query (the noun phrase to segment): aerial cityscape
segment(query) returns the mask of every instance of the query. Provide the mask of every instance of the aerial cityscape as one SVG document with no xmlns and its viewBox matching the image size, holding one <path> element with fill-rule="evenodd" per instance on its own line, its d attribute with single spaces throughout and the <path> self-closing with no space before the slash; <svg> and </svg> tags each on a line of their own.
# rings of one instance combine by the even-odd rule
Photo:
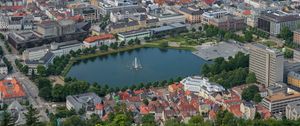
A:
<svg viewBox="0 0 300 126">
<path fill-rule="evenodd" d="M 0 126 L 300 126 L 300 0 L 295 0 L 0 0 Z"/>
</svg>

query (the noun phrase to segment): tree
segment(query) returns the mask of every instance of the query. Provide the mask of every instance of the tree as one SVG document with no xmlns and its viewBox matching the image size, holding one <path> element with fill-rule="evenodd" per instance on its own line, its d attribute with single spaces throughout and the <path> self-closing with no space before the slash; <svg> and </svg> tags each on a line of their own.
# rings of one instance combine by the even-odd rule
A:
<svg viewBox="0 0 300 126">
<path fill-rule="evenodd" d="M 3 34 L 1 32 L 0 34 L 0 39 L 3 40 L 5 38 Z"/>
<path fill-rule="evenodd" d="M 64 123 L 63 121 L 63 126 L 84 126 L 85 124 L 85 122 L 79 118 L 81 117 L 77 115 L 74 115 L 70 117 L 65 119 Z"/>
<path fill-rule="evenodd" d="M 149 103 L 148 99 L 144 99 L 143 102 L 145 105 L 148 105 Z"/>
<path fill-rule="evenodd" d="M 148 115 L 144 115 L 141 120 L 142 121 L 142 125 L 145 126 L 155 126 L 156 125 L 155 120 L 155 118 L 153 114 L 146 114 Z"/>
<path fill-rule="evenodd" d="M 256 93 L 253 98 L 253 101 L 257 103 L 261 102 L 262 98 L 260 94 L 258 93 Z"/>
<path fill-rule="evenodd" d="M 247 42 L 251 42 L 253 38 L 252 32 L 248 31 L 246 31 L 244 36 L 245 38 L 246 43 Z"/>
<path fill-rule="evenodd" d="M 252 85 L 247 88 L 243 90 L 242 95 L 242 99 L 246 100 L 247 101 L 253 100 L 253 99 L 256 93 L 257 94 L 259 92 L 259 88 L 255 85 Z"/>
<path fill-rule="evenodd" d="M 247 77 L 246 80 L 247 85 L 248 84 L 257 82 L 256 81 L 256 78 L 255 73 L 251 72 L 250 72 Z"/>
<path fill-rule="evenodd" d="M 180 123 L 177 119 L 171 119 L 166 121 L 165 122 L 165 126 L 181 126 L 184 124 Z"/>
<path fill-rule="evenodd" d="M 125 45 L 125 41 L 122 41 L 119 46 L 122 47 L 126 46 Z"/>
<path fill-rule="evenodd" d="M 192 118 L 188 121 L 188 125 L 191 126 L 198 126 L 203 125 L 204 121 L 203 117 L 201 115 L 198 115 L 191 117 Z"/>
<path fill-rule="evenodd" d="M 282 38 L 287 41 L 292 41 L 293 34 L 291 30 L 287 27 L 283 27 L 280 32 L 279 35 L 280 38 Z"/>
<path fill-rule="evenodd" d="M 168 42 L 161 42 L 160 44 L 159 42 L 159 47 L 164 48 L 168 47 L 168 45 L 169 47 Z"/>
<path fill-rule="evenodd" d="M 293 54 L 294 52 L 292 50 L 288 49 L 286 49 L 284 53 L 284 58 L 293 58 Z"/>
<path fill-rule="evenodd" d="M 133 45 L 134 44 L 134 40 L 132 39 L 131 38 L 128 42 L 128 45 Z"/>
<path fill-rule="evenodd" d="M 27 108 L 28 112 L 24 114 L 25 116 L 26 122 L 26 126 L 38 126 L 36 125 L 40 124 L 38 117 L 39 119 L 38 112 L 35 108 L 34 109 L 32 105 L 29 105 Z"/>
<path fill-rule="evenodd" d="M 52 98 L 52 93 L 51 95 L 52 89 L 52 87 L 44 87 L 40 89 L 39 90 L 39 94 L 38 95 L 48 101 L 49 100 Z"/>
<path fill-rule="evenodd" d="M 100 50 L 103 51 L 108 51 L 108 46 L 106 45 L 102 45 L 101 47 L 100 45 Z"/>
<path fill-rule="evenodd" d="M 136 45 L 140 45 L 141 42 L 137 37 L 134 41 L 134 42 Z"/>
<path fill-rule="evenodd" d="M 46 68 L 42 65 L 38 65 L 37 68 L 37 73 L 42 76 L 46 76 L 47 70 L 46 72 Z"/>
<path fill-rule="evenodd" d="M 255 112 L 254 120 L 255 119 L 261 119 L 261 114 L 257 112 Z"/>
<path fill-rule="evenodd" d="M 193 32 L 197 31 L 196 30 L 194 27 L 190 30 Z"/>
<path fill-rule="evenodd" d="M 0 123 L 0 126 L 14 126 L 15 124 L 13 119 L 10 113 L 6 111 L 4 111 L 2 115 L 2 119 Z"/>
</svg>

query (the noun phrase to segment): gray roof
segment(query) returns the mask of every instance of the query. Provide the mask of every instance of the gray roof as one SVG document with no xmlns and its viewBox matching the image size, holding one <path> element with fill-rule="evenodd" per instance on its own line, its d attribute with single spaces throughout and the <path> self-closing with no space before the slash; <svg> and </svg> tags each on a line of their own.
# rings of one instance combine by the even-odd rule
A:
<svg viewBox="0 0 300 126">
<path fill-rule="evenodd" d="M 85 105 L 90 104 L 94 105 L 94 107 L 97 103 L 98 104 L 102 102 L 102 100 L 99 96 L 94 93 L 83 93 L 85 94 L 74 95 L 70 95 L 66 97 L 66 100 L 76 108 L 74 109 L 78 108 L 76 109 L 80 108 Z"/>
<path fill-rule="evenodd" d="M 270 20 L 274 22 L 284 22 L 291 21 L 300 20 L 300 16 L 297 14 L 290 14 L 278 11 L 265 11 L 264 13 L 263 11 L 260 17 L 265 19 Z"/>
<path fill-rule="evenodd" d="M 25 64 L 35 64 L 46 65 L 51 62 L 51 61 L 55 56 L 52 52 L 48 52 L 45 54 L 46 55 L 41 58 L 42 59 L 36 60 L 25 60 Z"/>
<path fill-rule="evenodd" d="M 181 7 L 180 10 L 180 11 L 193 15 L 201 15 L 205 12 L 204 11 L 200 9 L 196 10 L 193 10 L 189 8 L 185 7 Z"/>
</svg>

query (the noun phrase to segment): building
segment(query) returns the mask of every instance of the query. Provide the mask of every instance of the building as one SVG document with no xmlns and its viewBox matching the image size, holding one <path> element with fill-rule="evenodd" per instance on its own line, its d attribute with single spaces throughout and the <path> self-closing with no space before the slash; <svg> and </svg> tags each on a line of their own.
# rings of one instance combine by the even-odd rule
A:
<svg viewBox="0 0 300 126">
<path fill-rule="evenodd" d="M 255 106 L 250 102 L 249 102 L 243 101 L 245 102 L 242 102 L 240 106 L 240 110 L 243 114 L 242 117 L 246 119 L 250 119 L 253 120 L 255 116 L 256 110 Z"/>
<path fill-rule="evenodd" d="M 240 30 L 245 28 L 245 22 L 243 18 L 239 17 L 230 14 L 229 15 L 227 11 L 221 10 L 215 10 L 217 11 L 212 11 L 204 12 L 202 15 L 202 19 L 201 19 L 203 24 L 213 25 L 214 26 L 224 30 L 229 30 L 233 31 Z"/>
<path fill-rule="evenodd" d="M 96 7 L 86 4 L 81 4 L 73 6 L 69 9 L 71 9 L 71 15 L 74 16 L 80 15 L 84 20 L 84 21 L 89 22 L 94 22 L 99 20 L 100 19 L 100 15 Z"/>
<path fill-rule="evenodd" d="M 290 71 L 288 74 L 288 76 L 287 83 L 293 86 L 300 88 L 300 74 L 299 73 L 294 71 Z"/>
<path fill-rule="evenodd" d="M 293 31 L 293 42 L 296 44 L 300 45 L 300 29 Z"/>
<path fill-rule="evenodd" d="M 278 35 L 283 27 L 288 27 L 291 31 L 295 30 L 299 28 L 300 18 L 299 14 L 285 13 L 287 12 L 279 11 L 264 11 L 266 12 L 262 12 L 260 16 L 258 18 L 257 27 L 262 30 L 272 35 Z"/>
<path fill-rule="evenodd" d="M 284 93 L 280 92 L 282 93 L 278 93 L 265 97 L 262 101 L 263 106 L 269 110 L 272 114 L 279 113 L 283 113 L 284 115 L 286 108 L 286 106 L 291 103 L 294 102 L 300 101 L 300 94 L 295 92 L 293 93 Z"/>
<path fill-rule="evenodd" d="M 35 60 L 26 60 L 24 61 L 25 65 L 27 65 L 29 67 L 28 74 L 29 75 L 35 74 L 38 75 L 37 68 L 39 65 L 43 66 L 47 68 L 49 64 L 51 64 L 53 60 L 55 57 L 55 55 L 51 52 L 47 52 L 44 56 L 39 59 Z"/>
<path fill-rule="evenodd" d="M 33 31 L 17 32 L 9 33 L 8 36 L 8 42 L 15 48 L 19 50 L 24 50 L 28 48 L 38 47 L 43 45 L 52 43 L 53 42 L 64 42 L 74 40 L 78 40 L 82 41 L 88 34 L 88 29 L 90 28 L 90 24 L 86 22 L 82 22 L 74 24 L 73 25 L 74 21 L 70 20 L 61 20 L 57 22 L 53 21 L 47 21 L 43 22 L 37 26 L 37 29 Z"/>
<path fill-rule="evenodd" d="M 152 35 L 159 36 L 163 36 L 173 34 L 177 34 L 183 32 L 187 30 L 186 25 L 181 23 L 173 23 L 175 24 L 171 24 L 167 25 L 154 28 L 149 29 L 150 33 L 151 31 L 151 37 Z"/>
<path fill-rule="evenodd" d="M 117 9 L 113 10 L 110 14 L 110 21 L 114 23 L 130 18 L 134 18 L 142 15 L 145 15 L 147 12 L 145 8 L 139 6 L 137 7 L 122 9 Z"/>
<path fill-rule="evenodd" d="M 267 94 L 269 95 L 273 95 L 281 92 L 282 93 L 286 92 L 287 90 L 287 84 L 279 82 L 276 82 L 278 83 L 273 84 L 268 87 L 267 88 Z"/>
<path fill-rule="evenodd" d="M 47 45 L 45 45 L 43 46 L 31 48 L 27 48 L 29 49 L 24 50 L 22 54 L 23 60 L 37 60 L 41 58 L 49 51 L 49 46 Z"/>
<path fill-rule="evenodd" d="M 192 77 L 187 77 L 180 81 L 180 83 L 184 85 L 184 90 L 187 91 L 187 90 L 190 91 L 198 93 L 201 96 L 205 98 L 209 98 L 212 94 L 218 92 L 222 92 L 226 90 L 220 85 L 215 83 L 209 82 L 207 78 L 202 77 L 198 76 L 190 76 Z"/>
<path fill-rule="evenodd" d="M 204 24 L 209 24 L 211 20 L 215 18 L 219 18 L 223 17 L 228 14 L 228 12 L 224 10 L 212 10 L 210 11 L 204 12 L 201 17 L 201 22 Z"/>
<path fill-rule="evenodd" d="M 139 6 L 136 0 L 120 1 L 122 0 L 104 0 L 102 1 L 97 1 L 96 4 L 97 2 L 96 6 L 98 6 L 100 14 L 105 15 L 109 15 L 112 11 L 116 10 L 120 10 L 124 9 L 133 8 L 139 7 Z"/>
<path fill-rule="evenodd" d="M 63 43 L 58 43 L 54 42 L 50 44 L 50 50 L 55 56 L 59 56 L 66 55 L 70 53 L 72 51 L 76 52 L 78 50 L 83 48 L 83 43 L 77 40 L 70 40 L 72 41 L 61 42 Z"/>
<path fill-rule="evenodd" d="M 115 34 L 123 32 L 133 31 L 136 30 L 140 30 L 141 28 L 145 28 L 146 26 L 146 24 L 143 24 L 136 20 L 132 20 L 127 22 L 122 22 L 114 23 L 110 24 L 108 28 L 110 32 L 110 33 Z"/>
<path fill-rule="evenodd" d="M 94 93 L 86 93 L 84 94 L 74 95 L 70 95 L 66 97 L 66 106 L 68 110 L 72 110 L 73 109 L 77 112 L 81 110 L 82 108 L 86 113 L 86 114 L 90 116 L 90 115 L 95 114 L 99 115 L 101 118 L 103 115 L 103 105 L 102 100 L 99 96 Z"/>
<path fill-rule="evenodd" d="M 300 102 L 298 101 L 299 102 L 295 102 L 289 103 L 286 107 L 286 111 L 285 115 L 287 119 L 292 120 L 298 120 L 300 117 Z"/>
<path fill-rule="evenodd" d="M 94 47 L 99 47 L 103 45 L 108 45 L 108 46 L 112 43 L 116 42 L 116 40 L 114 36 L 115 35 L 109 34 L 105 34 L 103 35 L 93 36 L 86 38 L 83 42 L 83 46 L 87 48 Z"/>
<path fill-rule="evenodd" d="M 21 85 L 16 79 L 17 78 L 10 78 L 0 81 L 0 101 L 2 101 L 6 104 L 9 104 L 16 100 L 20 102 L 22 102 L 26 99 L 26 95 L 24 91 L 22 86 Z"/>
<path fill-rule="evenodd" d="M 127 42 L 131 40 L 139 39 L 140 40 L 145 38 L 146 37 L 150 37 L 150 33 L 152 33 L 148 30 L 140 30 L 136 31 L 133 31 L 118 33 L 118 39 L 119 41 L 123 41 Z"/>
<path fill-rule="evenodd" d="M 257 79 L 257 83 L 258 82 L 265 85 L 267 87 L 277 82 L 282 82 L 283 80 L 283 74 L 284 68 L 283 59 L 283 54 L 277 50 L 273 49 L 271 49 L 261 44 L 252 44 L 250 47 L 249 69 L 249 71 L 255 73 Z"/>
<path fill-rule="evenodd" d="M 180 13 L 184 15 L 185 16 L 186 22 L 194 24 L 192 23 L 200 23 L 201 21 L 201 15 L 205 12 L 201 9 L 197 8 L 194 6 L 190 7 L 182 7 L 177 11 Z"/>
</svg>

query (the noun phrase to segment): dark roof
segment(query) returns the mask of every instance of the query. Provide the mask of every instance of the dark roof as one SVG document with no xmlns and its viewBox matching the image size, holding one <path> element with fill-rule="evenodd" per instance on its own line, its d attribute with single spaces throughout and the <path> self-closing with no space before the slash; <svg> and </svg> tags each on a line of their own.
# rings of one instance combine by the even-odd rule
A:
<svg viewBox="0 0 300 126">
<path fill-rule="evenodd" d="M 201 15 L 205 12 L 204 11 L 200 9 L 196 10 L 193 10 L 189 8 L 183 7 L 179 9 L 181 10 L 180 11 L 193 15 Z"/>
<path fill-rule="evenodd" d="M 119 28 L 125 27 L 138 25 L 139 24 L 138 21 L 132 21 L 125 23 L 126 22 L 122 23 L 115 23 L 110 26 L 110 27 L 114 29 Z"/>
<path fill-rule="evenodd" d="M 275 22 L 284 22 L 291 21 L 300 20 L 300 16 L 297 14 L 288 14 L 283 12 L 277 11 L 273 12 L 269 11 L 265 11 L 264 13 L 263 11 L 260 17 L 261 18 L 269 20 Z"/>
</svg>

